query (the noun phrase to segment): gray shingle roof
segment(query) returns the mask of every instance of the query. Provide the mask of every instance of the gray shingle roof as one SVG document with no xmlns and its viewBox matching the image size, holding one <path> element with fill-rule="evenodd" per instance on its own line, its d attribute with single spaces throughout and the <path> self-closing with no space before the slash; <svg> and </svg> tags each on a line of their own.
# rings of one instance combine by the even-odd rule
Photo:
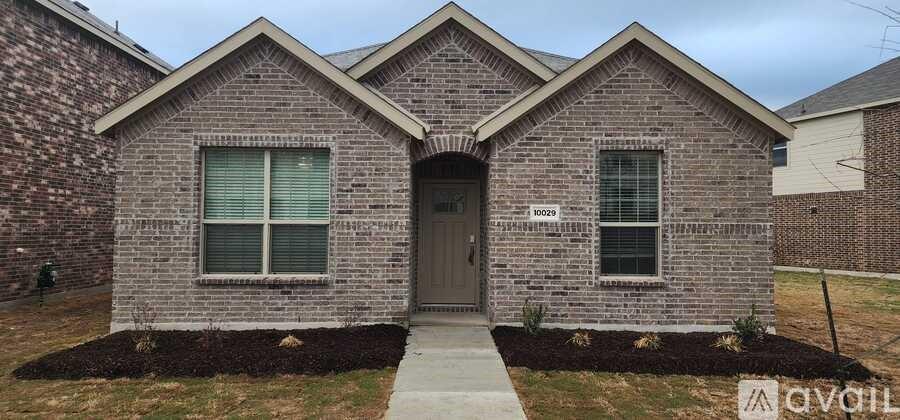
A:
<svg viewBox="0 0 900 420">
<path fill-rule="evenodd" d="M 900 97 L 900 57 L 888 61 L 780 109 L 776 113 L 784 118 L 791 118 L 865 104 L 878 101 Z"/>
<path fill-rule="evenodd" d="M 346 70 L 372 53 L 385 44 L 384 42 L 363 47 L 327 54 L 322 56 L 327 60 L 342 70 Z M 554 71 L 558 73 L 566 69 L 573 64 L 578 61 L 577 59 L 531 49 L 524 48 L 522 49 L 531 55 Z"/>
<path fill-rule="evenodd" d="M 69 0 L 47 0 L 77 17 L 90 25 L 99 31 L 127 45 L 132 50 L 128 53 L 142 55 L 158 65 L 171 71 L 173 67 L 161 58 L 150 52 L 141 51 L 137 42 L 128 37 L 89 12 L 83 9 Z"/>
</svg>

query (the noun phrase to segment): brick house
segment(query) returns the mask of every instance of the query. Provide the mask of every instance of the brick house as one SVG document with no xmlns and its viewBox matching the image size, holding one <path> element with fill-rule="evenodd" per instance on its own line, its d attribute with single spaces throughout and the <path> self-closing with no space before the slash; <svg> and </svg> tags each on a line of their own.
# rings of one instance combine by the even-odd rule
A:
<svg viewBox="0 0 900 420">
<path fill-rule="evenodd" d="M 39 265 L 49 260 L 61 265 L 56 291 L 86 288 L 111 283 L 113 269 L 113 208 L 116 144 L 110 137 L 97 135 L 93 129 L 93 122 L 118 104 L 158 81 L 170 71 L 167 64 L 115 29 L 93 16 L 85 6 L 65 0 L 0 0 L 0 50 L 4 53 L 0 65 L 0 197 L 0 303 L 36 295 L 35 278 Z"/>
<path fill-rule="evenodd" d="M 777 113 L 797 126 L 796 137 L 789 143 L 776 143 L 773 174 L 775 238 L 775 264 L 787 268 L 821 268 L 845 271 L 884 273 L 900 273 L 900 58 L 895 58 L 780 109 Z"/>
<path fill-rule="evenodd" d="M 429 312 L 470 312 L 500 324 L 517 322 L 525 299 L 548 304 L 550 325 L 666 330 L 721 330 L 756 304 L 767 321 L 773 321 L 771 193 L 771 144 L 794 134 L 792 126 L 636 23 L 630 26 L 580 60 L 521 49 L 451 2 L 387 44 L 321 57 L 262 17 L 95 122 L 96 131 L 116 136 L 122 147 L 116 199 L 116 248 L 112 331 L 130 327 L 133 306 L 146 303 L 156 311 L 160 328 L 201 328 L 211 319 L 227 328 L 289 328 L 338 325 L 349 316 L 366 322 L 406 322 Z"/>
</svg>

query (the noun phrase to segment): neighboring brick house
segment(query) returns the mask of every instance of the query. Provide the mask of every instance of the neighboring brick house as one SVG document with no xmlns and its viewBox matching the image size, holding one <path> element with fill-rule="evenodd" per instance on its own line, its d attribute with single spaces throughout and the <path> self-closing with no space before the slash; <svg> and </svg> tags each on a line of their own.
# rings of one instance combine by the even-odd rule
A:
<svg viewBox="0 0 900 420">
<path fill-rule="evenodd" d="M 795 140 L 788 144 L 778 144 L 775 150 L 773 181 L 775 231 L 775 263 L 779 266 L 812 268 L 881 273 L 900 273 L 900 58 L 895 58 L 776 111 L 797 127 Z"/>
<path fill-rule="evenodd" d="M 754 303 L 767 321 L 773 321 L 771 193 L 771 144 L 794 134 L 792 126 L 639 25 L 633 24 L 579 61 L 519 48 L 451 2 L 388 44 L 321 57 L 264 19 L 259 19 L 96 122 L 96 131 L 114 134 L 122 145 L 117 197 L 113 331 L 130 327 L 133 307 L 146 304 L 156 311 L 160 328 L 202 328 L 210 319 L 226 328 L 287 328 L 336 325 L 351 316 L 366 322 L 416 322 L 421 312 L 476 312 L 500 324 L 517 322 L 525 299 L 550 305 L 549 325 L 690 331 L 728 329 L 734 317 L 748 314 Z"/>
<path fill-rule="evenodd" d="M 38 266 L 49 260 L 61 265 L 56 291 L 90 287 L 110 283 L 112 279 L 113 242 L 113 206 L 116 148 L 114 139 L 94 133 L 92 122 L 115 106 L 159 80 L 170 71 L 167 64 L 89 13 L 85 6 L 65 0 L 0 0 L 0 49 L 4 55 L 0 63 L 0 195 L 0 303 L 34 295 Z"/>
</svg>

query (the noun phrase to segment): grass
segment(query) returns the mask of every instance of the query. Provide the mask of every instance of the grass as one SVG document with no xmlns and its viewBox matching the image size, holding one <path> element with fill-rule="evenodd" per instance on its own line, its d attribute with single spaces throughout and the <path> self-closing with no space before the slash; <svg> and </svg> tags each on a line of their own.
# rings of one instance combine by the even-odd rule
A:
<svg viewBox="0 0 900 420">
<path fill-rule="evenodd" d="M 0 363 L 0 418 L 144 418 L 148 419 L 193 418 L 378 418 L 385 412 L 395 373 L 394 369 L 357 371 L 327 376 L 283 376 L 272 378 L 253 378 L 242 376 L 221 376 L 209 379 L 179 378 L 163 378 L 63 381 L 18 381 L 10 375 L 11 371 L 25 361 L 99 337 L 108 332 L 110 312 L 110 294 L 104 294 L 48 303 L 43 309 L 33 305 L 0 311 Z"/>
<path fill-rule="evenodd" d="M 740 379 L 760 379 L 752 376 L 732 377 L 699 377 L 675 375 L 660 376 L 595 372 L 541 372 L 512 367 L 510 374 L 528 416 L 533 419 L 568 418 L 578 419 L 695 418 L 735 418 L 737 414 L 737 384 Z M 900 342 L 874 354 L 866 353 L 900 334 L 900 281 L 828 275 L 829 292 L 842 353 L 861 358 L 865 365 L 883 378 L 868 384 L 881 388 L 888 385 L 895 393 L 900 389 Z M 778 334 L 830 350 L 831 344 L 818 274 L 777 272 L 775 297 Z M 829 393 L 834 383 L 824 380 L 807 381 L 777 377 L 784 390 L 789 386 L 815 387 Z M 843 418 L 836 405 L 829 413 L 812 412 L 813 416 Z M 900 405 L 900 400 L 892 396 L 893 407 Z M 788 418 L 795 414 L 782 412 Z M 856 414 L 853 418 L 866 418 Z"/>
</svg>

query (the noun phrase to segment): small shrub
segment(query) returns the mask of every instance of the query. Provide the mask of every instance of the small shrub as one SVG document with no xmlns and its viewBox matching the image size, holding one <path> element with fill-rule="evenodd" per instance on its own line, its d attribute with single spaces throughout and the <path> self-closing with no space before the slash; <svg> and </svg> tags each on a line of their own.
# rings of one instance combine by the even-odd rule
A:
<svg viewBox="0 0 900 420">
<path fill-rule="evenodd" d="M 745 341 L 762 340 L 765 336 L 766 330 L 766 326 L 759 318 L 756 312 L 756 305 L 754 304 L 751 308 L 751 312 L 749 316 L 745 317 L 740 317 L 734 320 L 732 330 Z"/>
<path fill-rule="evenodd" d="M 288 335 L 288 336 L 281 340 L 278 346 L 286 348 L 296 348 L 301 346 L 304 344 L 303 341 L 298 339 L 292 335 Z"/>
<path fill-rule="evenodd" d="M 712 345 L 712 347 L 722 349 L 736 353 L 739 353 L 743 351 L 743 343 L 742 339 L 737 335 L 733 334 L 729 334 L 718 337 L 716 341 Z"/>
<path fill-rule="evenodd" d="M 205 350 L 209 350 L 218 347 L 221 343 L 222 336 L 221 331 L 221 327 L 211 318 L 209 318 L 207 326 L 201 331 L 201 335 L 198 341 Z"/>
<path fill-rule="evenodd" d="M 362 305 L 355 305 L 346 307 L 344 313 L 342 321 L 342 328 L 350 328 L 356 326 L 360 324 L 365 314 L 367 308 Z"/>
<path fill-rule="evenodd" d="M 578 347 L 585 348 L 590 347 L 591 343 L 591 337 L 589 332 L 585 331 L 581 332 L 575 332 L 571 338 L 567 342 L 567 344 L 572 344 Z"/>
<path fill-rule="evenodd" d="M 539 333 L 543 320 L 547 313 L 547 310 L 543 304 L 540 304 L 536 306 L 532 304 L 527 298 L 522 308 L 523 326 L 527 333 L 531 335 L 536 335 Z"/>
<path fill-rule="evenodd" d="M 149 302 L 145 301 L 136 304 L 132 309 L 131 314 L 134 328 L 134 332 L 130 335 L 135 345 L 135 351 L 142 353 L 148 353 L 154 350 L 157 346 L 153 336 L 154 326 L 157 316 L 157 314 Z"/>
<path fill-rule="evenodd" d="M 660 336 L 654 333 L 647 333 L 642 335 L 638 340 L 634 341 L 634 347 L 638 349 L 654 350 L 659 350 L 662 346 L 662 340 Z"/>
<path fill-rule="evenodd" d="M 135 345 L 135 351 L 142 353 L 149 353 L 153 351 L 156 347 L 156 343 L 153 339 L 151 335 L 143 335 L 138 338 Z"/>
</svg>

